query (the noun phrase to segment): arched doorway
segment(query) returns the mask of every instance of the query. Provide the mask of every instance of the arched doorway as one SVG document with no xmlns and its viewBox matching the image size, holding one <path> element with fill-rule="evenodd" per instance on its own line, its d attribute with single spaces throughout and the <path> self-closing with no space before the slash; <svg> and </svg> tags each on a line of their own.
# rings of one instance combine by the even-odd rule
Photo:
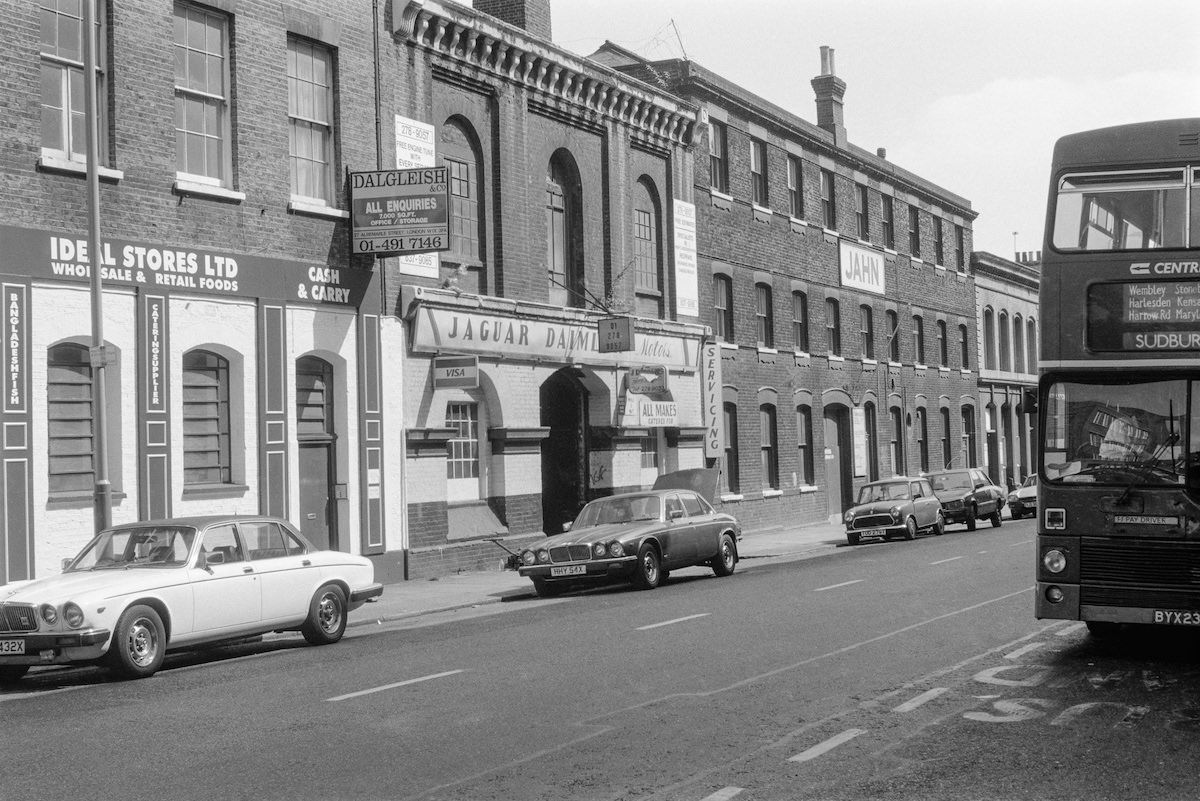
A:
<svg viewBox="0 0 1200 801">
<path fill-rule="evenodd" d="M 853 454 L 849 408 L 841 404 L 827 404 L 824 408 L 824 432 L 825 444 L 824 463 L 827 509 L 831 521 L 841 519 L 841 513 L 853 505 Z"/>
<path fill-rule="evenodd" d="M 587 392 L 571 368 L 565 368 L 555 373 L 540 387 L 540 424 L 549 428 L 548 436 L 542 441 L 541 450 L 543 529 L 548 534 L 561 533 L 563 524 L 572 520 L 586 500 L 587 484 L 586 459 L 588 450 L 587 439 Z"/>
<path fill-rule="evenodd" d="M 307 356 L 296 361 L 296 420 L 298 448 L 300 527 L 303 534 L 320 549 L 340 550 L 335 503 L 336 465 L 335 450 L 336 438 L 334 408 L 333 368 L 329 363 L 316 357 Z"/>
</svg>

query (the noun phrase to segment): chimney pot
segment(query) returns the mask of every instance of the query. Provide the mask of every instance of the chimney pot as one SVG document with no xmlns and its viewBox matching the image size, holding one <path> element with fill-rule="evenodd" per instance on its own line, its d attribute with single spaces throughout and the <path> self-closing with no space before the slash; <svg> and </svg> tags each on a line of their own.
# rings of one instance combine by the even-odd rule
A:
<svg viewBox="0 0 1200 801">
<path fill-rule="evenodd" d="M 876 152 L 877 156 L 881 159 L 887 159 L 887 152 L 885 148 L 879 147 Z"/>
</svg>

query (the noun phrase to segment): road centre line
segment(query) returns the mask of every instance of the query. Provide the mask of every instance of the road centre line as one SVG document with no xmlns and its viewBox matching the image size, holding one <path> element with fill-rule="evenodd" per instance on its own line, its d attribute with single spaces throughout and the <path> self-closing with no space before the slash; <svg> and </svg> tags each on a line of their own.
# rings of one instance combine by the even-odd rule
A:
<svg viewBox="0 0 1200 801">
<path fill-rule="evenodd" d="M 670 625 L 708 616 L 712 613 L 701 613 L 653 624 L 637 627 L 637 631 L 642 631 Z"/>
<path fill-rule="evenodd" d="M 465 670 L 459 669 L 407 680 L 338 696 L 326 699 L 326 701 L 333 702 L 345 700 L 410 685 L 463 673 Z"/>
<path fill-rule="evenodd" d="M 940 687 L 931 689 L 894 708 L 892 712 L 903 713 L 911 711 L 946 692 L 950 688 Z"/>
<path fill-rule="evenodd" d="M 820 592 L 852 585 L 859 583 L 865 580 L 860 579 L 845 582 L 820 588 L 813 589 L 814 592 Z"/>
<path fill-rule="evenodd" d="M 798 762 L 810 761 L 866 732 L 866 729 L 851 728 L 825 741 L 789 758 L 789 761 Z"/>
<path fill-rule="evenodd" d="M 929 563 L 931 566 L 938 565 L 958 560 L 964 558 L 963 556 L 956 556 L 945 559 L 936 561 Z"/>
</svg>

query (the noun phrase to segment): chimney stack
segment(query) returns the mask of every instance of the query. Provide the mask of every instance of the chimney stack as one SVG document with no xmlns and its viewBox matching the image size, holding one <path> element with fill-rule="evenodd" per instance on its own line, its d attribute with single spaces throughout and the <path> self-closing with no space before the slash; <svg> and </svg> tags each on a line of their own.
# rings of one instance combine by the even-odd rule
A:
<svg viewBox="0 0 1200 801">
<path fill-rule="evenodd" d="M 836 147 L 846 148 L 847 140 L 843 117 L 843 98 L 846 87 L 845 83 L 835 75 L 834 49 L 827 46 L 821 46 L 821 74 L 810 82 L 816 95 L 817 115 L 817 125 L 833 134 Z"/>
<path fill-rule="evenodd" d="M 476 11 L 489 15 L 503 22 L 524 30 L 532 36 L 552 43 L 550 0 L 474 0 L 473 6 Z"/>
</svg>

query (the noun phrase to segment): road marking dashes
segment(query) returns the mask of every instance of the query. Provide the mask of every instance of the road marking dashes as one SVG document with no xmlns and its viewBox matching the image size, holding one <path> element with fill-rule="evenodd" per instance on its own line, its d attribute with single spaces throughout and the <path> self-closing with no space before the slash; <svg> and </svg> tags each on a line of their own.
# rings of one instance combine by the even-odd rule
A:
<svg viewBox="0 0 1200 801">
<path fill-rule="evenodd" d="M 845 731 L 788 759 L 793 762 L 804 762 L 812 760 L 833 749 L 865 733 L 865 729 L 852 728 Z"/>
<path fill-rule="evenodd" d="M 1022 647 L 1016 650 L 1004 655 L 1004 658 L 1010 660 L 1016 660 L 1029 653 L 1042 647 L 1045 643 L 1037 642 L 1033 642 Z"/>
<path fill-rule="evenodd" d="M 407 680 L 338 696 L 326 699 L 327 701 L 332 702 L 341 701 L 401 687 L 459 674 L 465 671 L 461 669 L 458 669 Z"/>
<path fill-rule="evenodd" d="M 641 631 L 657 628 L 708 616 L 712 613 L 701 613 L 656 623 L 638 627 L 636 630 Z"/>
<path fill-rule="evenodd" d="M 899 713 L 905 713 L 913 710 L 933 699 L 948 691 L 949 688 L 940 687 L 931 689 L 896 707 L 891 711 Z"/>
<path fill-rule="evenodd" d="M 824 591 L 848 586 L 863 582 L 864 580 L 854 580 L 819 588 L 812 590 L 815 592 L 820 592 Z"/>
<path fill-rule="evenodd" d="M 955 561 L 964 558 L 963 556 L 957 556 L 929 563 L 931 565 L 938 565 L 947 563 Z"/>
<path fill-rule="evenodd" d="M 700 801 L 728 801 L 743 792 L 743 788 L 730 786 L 722 789 L 704 798 Z"/>
</svg>

